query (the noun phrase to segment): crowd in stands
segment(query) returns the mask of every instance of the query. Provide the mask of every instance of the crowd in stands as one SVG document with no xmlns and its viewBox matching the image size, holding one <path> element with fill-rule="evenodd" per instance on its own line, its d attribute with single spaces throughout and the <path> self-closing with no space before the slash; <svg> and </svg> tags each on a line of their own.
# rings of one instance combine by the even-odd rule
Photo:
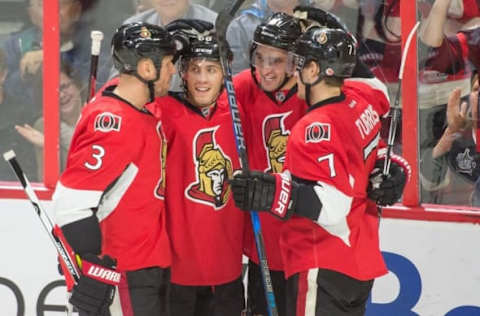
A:
<svg viewBox="0 0 480 316">
<path fill-rule="evenodd" d="M 476 1 L 458 0 L 417 0 L 418 16 L 422 23 L 418 33 L 418 104 L 419 118 L 418 134 L 421 201 L 425 203 L 468 205 L 478 205 L 480 198 L 475 188 L 480 186 L 477 180 L 480 170 L 480 162 L 475 143 L 476 119 L 472 112 L 476 103 L 471 94 L 478 90 L 477 69 L 480 65 L 480 11 Z M 196 18 L 214 23 L 218 12 L 232 1 L 207 0 L 59 0 L 60 38 L 60 57 L 62 65 L 60 71 L 60 157 L 63 166 L 74 126 L 86 97 L 85 93 L 90 61 L 90 31 L 96 29 L 103 31 L 105 35 L 100 58 L 97 88 L 117 74 L 109 59 L 111 38 L 116 28 L 125 23 L 140 21 L 163 26 L 178 18 Z M 29 20 L 20 22 L 21 27 L 0 38 L 0 114 L 1 150 L 15 149 L 22 165 L 32 180 L 42 181 L 43 167 L 43 129 L 42 78 L 43 52 L 42 48 L 43 0 L 23 0 Z M 227 38 L 234 55 L 232 66 L 234 75 L 250 67 L 251 44 L 254 30 L 262 20 L 276 12 L 291 14 L 295 5 L 313 5 L 336 14 L 357 38 L 360 58 L 388 87 L 391 103 L 396 96 L 401 55 L 401 23 L 400 0 L 297 0 L 293 1 L 271 0 L 252 0 L 245 3 L 228 29 Z M 7 165 L 0 163 L 0 181 L 15 180 Z M 176 74 L 171 81 L 171 91 L 183 91 L 182 80 Z M 395 151 L 402 152 L 400 126 Z"/>
</svg>

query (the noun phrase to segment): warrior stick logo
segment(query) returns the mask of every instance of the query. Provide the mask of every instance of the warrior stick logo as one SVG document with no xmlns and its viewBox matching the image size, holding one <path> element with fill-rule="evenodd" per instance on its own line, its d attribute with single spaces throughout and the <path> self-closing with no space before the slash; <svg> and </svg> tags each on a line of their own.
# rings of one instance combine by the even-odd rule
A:
<svg viewBox="0 0 480 316">
<path fill-rule="evenodd" d="M 196 135 L 193 142 L 193 147 L 194 159 L 196 167 L 196 182 L 190 184 L 185 192 L 186 197 L 193 201 L 212 206 L 217 210 L 223 207 L 228 200 L 230 193 L 230 188 L 226 180 L 231 177 L 233 172 L 231 160 L 222 150 L 215 140 L 215 133 L 219 126 L 200 130 Z"/>
<path fill-rule="evenodd" d="M 285 128 L 284 119 L 293 112 L 289 112 L 270 115 L 264 118 L 262 129 L 264 145 L 267 155 L 267 159 L 269 168 L 265 169 L 265 172 L 271 172 L 278 173 L 282 172 L 284 161 L 285 163 L 285 154 L 288 136 L 291 132 Z"/>
</svg>

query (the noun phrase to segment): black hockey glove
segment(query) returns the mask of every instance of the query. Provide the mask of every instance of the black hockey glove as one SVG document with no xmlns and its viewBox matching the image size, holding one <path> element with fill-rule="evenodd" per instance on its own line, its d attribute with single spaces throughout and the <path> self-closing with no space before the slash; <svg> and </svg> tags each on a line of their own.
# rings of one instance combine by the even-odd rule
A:
<svg viewBox="0 0 480 316">
<path fill-rule="evenodd" d="M 82 257 L 80 264 L 82 273 L 78 283 L 73 288 L 69 302 L 78 309 L 85 312 L 89 315 L 103 316 L 110 315 L 109 308 L 113 301 L 115 293 L 115 287 L 120 281 L 120 273 L 115 270 L 116 263 L 112 258 L 106 255 L 100 258 L 92 254 L 87 254 Z"/>
<path fill-rule="evenodd" d="M 248 171 L 250 172 L 236 174 L 230 181 L 234 200 L 237 207 L 246 211 L 268 211 L 273 215 L 283 220 L 290 218 L 294 209 L 294 202 L 296 199 L 296 185 L 292 181 L 290 174 L 288 172 L 271 174 L 255 171 Z"/>
<path fill-rule="evenodd" d="M 376 202 L 380 206 L 392 205 L 400 199 L 407 181 L 410 176 L 411 170 L 409 165 L 403 157 L 391 154 L 391 161 L 389 173 L 387 176 L 383 175 L 383 168 L 385 159 L 381 158 L 376 161 L 375 166 L 370 175 L 367 193 L 368 197 Z"/>
<path fill-rule="evenodd" d="M 346 25 L 335 15 L 327 11 L 318 8 L 307 6 L 298 6 L 294 8 L 294 16 L 300 19 L 307 20 L 312 20 L 320 24 L 320 25 L 335 29 L 341 29 L 348 32 Z"/>
<path fill-rule="evenodd" d="M 209 22 L 197 19 L 178 19 L 169 23 L 166 27 L 168 31 L 173 37 L 177 44 L 177 54 L 181 54 L 184 50 L 188 48 L 191 38 L 196 38 L 200 34 L 204 33 L 213 29 L 214 25 Z"/>
</svg>

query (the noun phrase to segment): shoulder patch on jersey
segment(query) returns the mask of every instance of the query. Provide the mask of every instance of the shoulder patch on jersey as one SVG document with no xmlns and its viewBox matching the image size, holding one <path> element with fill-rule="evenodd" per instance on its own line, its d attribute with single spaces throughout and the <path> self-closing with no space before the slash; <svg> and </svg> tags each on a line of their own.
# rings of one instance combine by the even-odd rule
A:
<svg viewBox="0 0 480 316">
<path fill-rule="evenodd" d="M 108 112 L 104 112 L 97 115 L 94 122 L 94 131 L 99 131 L 107 133 L 107 132 L 116 131 L 120 131 L 121 123 L 122 118 L 118 115 Z"/>
<path fill-rule="evenodd" d="M 314 122 L 307 126 L 305 132 L 305 142 L 307 143 L 311 142 L 312 143 L 318 143 L 322 141 L 330 141 L 331 133 L 330 124 L 317 122 Z"/>
</svg>

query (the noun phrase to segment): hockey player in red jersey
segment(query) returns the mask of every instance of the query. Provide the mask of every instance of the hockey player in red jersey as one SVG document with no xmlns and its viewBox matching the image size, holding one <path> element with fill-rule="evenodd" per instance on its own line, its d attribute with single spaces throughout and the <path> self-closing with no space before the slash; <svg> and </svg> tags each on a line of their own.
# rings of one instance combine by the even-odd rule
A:
<svg viewBox="0 0 480 316">
<path fill-rule="evenodd" d="M 301 33 L 301 28 L 297 19 L 284 13 L 275 13 L 260 24 L 255 31 L 250 52 L 250 61 L 251 69 L 245 70 L 234 77 L 234 85 L 239 104 L 244 106 L 245 118 L 243 122 L 249 163 L 251 168 L 267 172 L 281 172 L 284 163 L 287 138 L 294 123 L 303 116 L 307 108 L 306 103 L 297 97 L 296 93 L 297 89 L 295 78 L 286 73 L 287 55 L 287 50 Z M 285 316 L 285 288 L 286 282 L 278 243 L 281 221 L 268 215 L 259 213 L 265 245 L 267 259 L 270 270 L 279 316 Z M 267 315 L 267 308 L 252 226 L 249 222 L 246 226 L 244 250 L 249 259 L 248 272 L 248 297 L 247 301 L 248 309 L 255 315 Z"/>
<path fill-rule="evenodd" d="M 171 315 L 194 316 L 213 316 L 240 315 L 244 307 L 244 299 L 242 279 L 242 244 L 246 214 L 235 207 L 230 187 L 227 181 L 239 167 L 239 162 L 234 141 L 233 125 L 226 96 L 223 92 L 223 74 L 213 24 L 199 20 L 182 19 L 170 23 L 167 27 L 174 37 L 185 44 L 179 55 L 179 70 L 184 86 L 184 92 L 172 93 L 167 97 L 159 98 L 156 103 L 162 114 L 161 121 L 167 144 L 165 199 L 167 214 L 167 227 L 172 243 L 171 283 L 169 300 Z"/>
<path fill-rule="evenodd" d="M 139 316 L 166 315 L 166 290 L 169 280 L 171 257 L 169 238 L 167 233 L 163 197 L 157 194 L 163 178 L 160 161 L 161 153 L 160 127 L 156 118 L 143 107 L 154 98 L 167 93 L 171 77 L 175 71 L 172 61 L 175 53 L 175 41 L 164 28 L 144 23 L 135 23 L 121 26 L 112 38 L 112 55 L 115 66 L 120 72 L 118 83 L 108 87 L 85 106 L 73 136 L 65 170 L 58 183 L 53 197 L 56 221 L 78 257 L 78 264 L 82 271 L 79 281 L 73 288 L 70 302 L 80 311 L 80 315 L 132 315 Z"/>
<path fill-rule="evenodd" d="M 299 97 L 306 100 L 309 105 L 308 113 L 297 122 L 293 128 L 287 144 L 284 172 L 271 174 L 258 172 L 240 173 L 231 180 L 232 190 L 237 206 L 245 210 L 265 211 L 286 221 L 282 228 L 280 244 L 287 281 L 287 316 L 313 315 L 317 316 L 364 315 L 366 302 L 375 278 L 387 272 L 379 247 L 378 234 L 378 221 L 375 202 L 367 198 L 367 191 L 384 205 L 398 201 L 406 180 L 406 171 L 396 162 L 390 166 L 391 175 L 383 178 L 369 190 L 370 174 L 385 160 L 377 158 L 380 135 L 380 119 L 390 111 L 385 86 L 371 75 L 367 68 L 356 62 L 356 40 L 343 29 L 311 26 L 295 43 L 290 59 L 295 67 Z M 307 9 L 307 17 L 311 12 L 321 20 L 325 12 L 317 9 Z"/>
</svg>

